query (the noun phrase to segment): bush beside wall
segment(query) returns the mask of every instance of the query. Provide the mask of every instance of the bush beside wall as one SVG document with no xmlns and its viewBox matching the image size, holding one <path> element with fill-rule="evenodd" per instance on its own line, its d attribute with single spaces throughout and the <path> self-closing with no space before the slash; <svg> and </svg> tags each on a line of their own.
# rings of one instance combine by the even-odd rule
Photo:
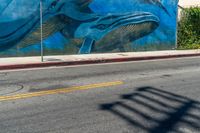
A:
<svg viewBox="0 0 200 133">
<path fill-rule="evenodd" d="M 182 10 L 181 14 L 181 18 L 179 22 L 178 23 L 178 38 L 177 42 L 178 46 L 178 49 L 200 49 L 200 7 L 189 7 L 191 8 L 187 8 L 183 10 Z"/>
</svg>

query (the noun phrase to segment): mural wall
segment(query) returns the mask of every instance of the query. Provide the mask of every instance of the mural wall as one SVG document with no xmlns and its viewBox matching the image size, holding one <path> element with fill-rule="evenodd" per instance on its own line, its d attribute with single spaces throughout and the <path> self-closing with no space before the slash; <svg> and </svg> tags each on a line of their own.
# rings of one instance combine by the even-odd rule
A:
<svg viewBox="0 0 200 133">
<path fill-rule="evenodd" d="M 81 54 L 98 53 L 119 52 L 144 51 L 149 50 L 157 50 L 172 49 L 175 47 L 176 37 L 177 0 L 42 0 L 43 6 L 43 35 L 44 51 L 45 55 L 66 54 Z M 1 0 L 0 9 L 0 57 L 11 56 L 25 56 L 40 55 L 40 0 Z"/>
</svg>

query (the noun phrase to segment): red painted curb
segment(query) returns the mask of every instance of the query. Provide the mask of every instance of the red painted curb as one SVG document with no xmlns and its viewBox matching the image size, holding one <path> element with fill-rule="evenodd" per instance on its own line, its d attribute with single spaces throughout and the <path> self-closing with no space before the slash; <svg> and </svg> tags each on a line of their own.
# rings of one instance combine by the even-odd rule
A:
<svg viewBox="0 0 200 133">
<path fill-rule="evenodd" d="M 86 60 L 82 61 L 78 61 L 60 62 L 48 62 L 38 63 L 22 64 L 4 65 L 0 66 L 0 70 L 8 70 L 19 69 L 34 68 L 38 68 L 54 66 L 67 66 L 78 65 L 93 64 L 104 63 L 121 62 L 133 61 L 148 60 L 159 59 L 178 58 L 185 57 L 200 56 L 200 53 L 196 53 L 198 54 L 188 54 L 170 55 L 155 56 L 139 57 L 125 57 L 121 58 L 107 59 Z"/>
</svg>

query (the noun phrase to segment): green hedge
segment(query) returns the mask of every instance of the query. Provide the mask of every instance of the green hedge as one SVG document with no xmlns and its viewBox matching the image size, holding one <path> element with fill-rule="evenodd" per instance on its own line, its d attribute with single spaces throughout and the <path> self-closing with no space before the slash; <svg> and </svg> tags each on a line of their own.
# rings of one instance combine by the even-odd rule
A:
<svg viewBox="0 0 200 133">
<path fill-rule="evenodd" d="M 177 41 L 178 45 L 178 49 L 200 49 L 200 7 L 193 7 L 189 8 L 182 10 L 181 15 L 180 21 L 178 23 L 178 37 Z"/>
</svg>

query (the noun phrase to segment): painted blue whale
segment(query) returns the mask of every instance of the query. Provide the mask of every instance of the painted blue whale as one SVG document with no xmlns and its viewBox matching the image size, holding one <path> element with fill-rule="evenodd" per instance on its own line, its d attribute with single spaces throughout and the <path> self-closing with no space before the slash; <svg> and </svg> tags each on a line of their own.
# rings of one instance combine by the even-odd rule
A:
<svg viewBox="0 0 200 133">
<path fill-rule="evenodd" d="M 0 50 L 2 51 L 6 49 L 8 49 L 14 46 L 25 38 L 29 34 L 34 31 L 37 27 L 39 27 L 40 18 L 39 13 L 40 9 L 39 6 L 39 0 L 33 0 L 29 1 L 25 0 L 4 0 L 0 3 L 4 3 L 0 6 Z M 43 17 L 44 21 L 49 19 L 52 17 L 59 15 L 65 15 L 72 19 L 76 20 L 77 21 L 87 21 L 93 19 L 95 19 L 96 15 L 91 13 L 85 13 L 81 11 L 81 8 L 84 8 L 88 10 L 88 6 L 79 8 L 82 1 L 83 3 L 83 0 L 42 0 L 43 2 Z M 84 0 L 85 4 L 86 3 L 90 1 L 89 0 Z"/>
<path fill-rule="evenodd" d="M 155 30 L 159 25 L 159 20 L 156 16 L 151 13 L 147 12 L 135 12 L 119 14 L 98 15 L 92 12 L 88 6 L 92 0 L 43 0 L 43 18 L 45 22 L 52 18 L 57 17 L 61 21 L 67 22 L 65 26 L 60 31 L 63 35 L 72 38 L 78 38 L 85 39 L 79 51 L 80 54 L 90 53 L 92 49 L 95 51 L 102 51 L 104 48 L 111 49 L 114 47 L 121 47 L 124 43 L 128 43 L 149 34 Z M 6 4 L 0 6 L 0 51 L 11 48 L 22 41 L 30 34 L 35 31 L 37 27 L 39 27 L 40 18 L 39 15 L 39 4 L 38 0 L 26 1 L 28 0 L 4 0 Z M 124 38 L 125 39 L 120 39 L 119 35 L 120 36 Z M 16 12 L 14 17 L 13 12 Z"/>
</svg>

